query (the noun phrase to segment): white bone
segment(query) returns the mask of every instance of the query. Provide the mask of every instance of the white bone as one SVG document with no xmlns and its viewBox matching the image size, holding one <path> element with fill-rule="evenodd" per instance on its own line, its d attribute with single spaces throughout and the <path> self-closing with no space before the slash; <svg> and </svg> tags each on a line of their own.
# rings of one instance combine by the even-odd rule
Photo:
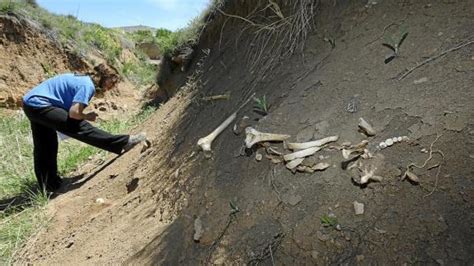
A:
<svg viewBox="0 0 474 266">
<path fill-rule="evenodd" d="M 223 130 L 229 126 L 236 117 L 238 112 L 241 109 L 247 104 L 248 104 L 255 94 L 254 92 L 239 108 L 218 126 L 215 130 L 205 137 L 199 139 L 197 143 L 201 148 L 204 152 L 205 156 L 210 159 L 211 153 L 211 146 L 212 142 Z"/>
<path fill-rule="evenodd" d="M 211 146 L 212 142 L 223 130 L 229 126 L 236 117 L 237 113 L 234 113 L 230 116 L 215 129 L 212 133 L 207 136 L 200 139 L 199 139 L 197 143 L 205 153 L 207 157 L 211 151 Z"/>
<path fill-rule="evenodd" d="M 280 134 L 266 133 L 260 132 L 253 128 L 249 127 L 245 128 L 246 136 L 245 143 L 247 148 L 251 148 L 254 144 L 261 142 L 272 141 L 283 141 L 291 137 L 290 135 Z"/>
<path fill-rule="evenodd" d="M 374 129 L 367 121 L 362 118 L 359 118 L 359 122 L 358 126 L 364 131 L 367 136 L 372 136 L 376 135 L 376 131 Z"/>
<path fill-rule="evenodd" d="M 380 182 L 382 179 L 382 177 L 374 175 L 375 169 L 371 169 L 371 170 L 364 169 L 363 172 L 364 175 L 360 178 L 360 184 L 362 185 L 368 183 L 370 180 Z"/>
<path fill-rule="evenodd" d="M 313 170 L 316 171 L 322 171 L 330 167 L 330 164 L 326 163 L 323 163 L 321 162 L 317 164 L 310 168 Z"/>
<path fill-rule="evenodd" d="M 285 161 L 290 161 L 294 160 L 298 158 L 303 158 L 314 154 L 322 148 L 320 147 L 313 147 L 304 150 L 300 150 L 296 152 L 284 155 L 283 157 Z"/>
<path fill-rule="evenodd" d="M 311 148 L 311 147 L 322 146 L 328 143 L 332 142 L 337 141 L 339 137 L 337 136 L 331 136 L 319 140 L 301 143 L 287 143 L 287 147 L 292 150 L 299 150 Z"/>
<path fill-rule="evenodd" d="M 304 158 L 298 158 L 296 159 L 295 159 L 287 163 L 286 166 L 288 169 L 292 170 L 294 169 L 303 162 Z"/>
<path fill-rule="evenodd" d="M 406 171 L 404 175 L 403 176 L 402 181 L 406 178 L 407 178 L 411 181 L 416 182 L 414 183 L 419 183 L 419 179 L 418 176 L 413 173 L 409 171 Z"/>
</svg>

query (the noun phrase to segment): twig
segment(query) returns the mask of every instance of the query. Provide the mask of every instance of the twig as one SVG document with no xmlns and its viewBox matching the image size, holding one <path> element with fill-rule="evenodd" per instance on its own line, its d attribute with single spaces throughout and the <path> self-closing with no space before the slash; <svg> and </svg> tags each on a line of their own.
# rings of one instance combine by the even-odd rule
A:
<svg viewBox="0 0 474 266">
<path fill-rule="evenodd" d="M 470 40 L 472 41 L 468 41 L 460 45 L 449 49 L 444 51 L 441 53 L 433 57 L 431 57 L 427 59 L 422 62 L 411 68 L 406 70 L 398 79 L 399 82 L 415 70 L 426 64 L 427 64 L 447 54 L 448 53 L 458 50 L 464 47 L 474 43 L 474 40 Z"/>
<path fill-rule="evenodd" d="M 272 263 L 272 266 L 275 266 L 275 264 L 272 251 L 272 246 L 270 243 L 269 247 L 269 251 Z"/>
<path fill-rule="evenodd" d="M 412 163 L 407 166 L 406 169 L 405 173 L 409 171 L 411 167 L 415 167 L 419 169 L 421 169 L 425 168 L 429 161 L 433 159 L 433 154 L 436 153 L 440 154 L 443 160 L 443 162 L 445 161 L 445 157 L 444 153 L 440 150 L 433 150 L 433 146 L 442 135 L 441 133 L 439 136 L 438 134 L 436 138 L 430 145 L 429 152 L 429 156 L 421 166 Z M 437 188 L 439 179 L 439 175 L 441 171 L 442 165 L 442 163 L 441 163 L 428 167 L 428 170 L 435 168 L 438 168 L 437 171 L 435 178 L 435 182 L 434 187 L 428 194 L 424 195 L 424 197 L 427 197 L 433 194 Z"/>
<path fill-rule="evenodd" d="M 210 261 L 211 257 L 214 252 L 215 249 L 220 242 L 223 237 L 231 224 L 235 218 L 235 216 L 236 212 L 232 212 L 229 214 L 229 218 L 228 221 L 226 225 L 221 232 L 218 237 L 214 240 L 212 245 L 209 248 L 209 253 L 206 260 L 208 262 Z"/>
</svg>

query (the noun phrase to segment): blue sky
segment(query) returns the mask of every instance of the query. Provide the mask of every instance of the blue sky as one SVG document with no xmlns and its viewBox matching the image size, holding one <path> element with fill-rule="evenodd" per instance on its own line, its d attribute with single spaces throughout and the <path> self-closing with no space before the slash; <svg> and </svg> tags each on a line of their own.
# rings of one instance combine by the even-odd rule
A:
<svg viewBox="0 0 474 266">
<path fill-rule="evenodd" d="M 209 0 L 37 0 L 38 4 L 42 7 L 56 14 L 73 15 L 82 21 L 99 23 L 104 26 L 109 27 L 144 25 L 159 28 L 166 28 L 171 30 L 175 30 L 186 26 L 191 20 L 197 16 L 208 6 Z"/>
</svg>

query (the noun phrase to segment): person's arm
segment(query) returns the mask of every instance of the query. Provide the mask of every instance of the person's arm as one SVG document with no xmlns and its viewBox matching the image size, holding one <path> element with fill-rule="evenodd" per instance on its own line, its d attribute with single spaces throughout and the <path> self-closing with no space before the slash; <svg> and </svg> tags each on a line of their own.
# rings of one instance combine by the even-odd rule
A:
<svg viewBox="0 0 474 266">
<path fill-rule="evenodd" d="M 98 116 L 98 114 L 94 112 L 85 113 L 83 112 L 85 107 L 85 105 L 81 103 L 73 103 L 70 109 L 69 110 L 69 117 L 78 120 L 82 120 L 95 121 Z"/>
</svg>

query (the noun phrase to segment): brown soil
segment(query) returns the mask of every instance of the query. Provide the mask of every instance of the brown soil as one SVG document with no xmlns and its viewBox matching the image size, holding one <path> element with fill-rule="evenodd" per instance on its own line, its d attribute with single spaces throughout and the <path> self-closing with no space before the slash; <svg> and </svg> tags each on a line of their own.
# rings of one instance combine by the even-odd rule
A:
<svg viewBox="0 0 474 266">
<path fill-rule="evenodd" d="M 89 57 L 93 57 L 96 62 L 102 63 L 95 67 L 89 64 L 85 59 L 72 52 L 72 48 L 63 47 L 59 42 L 55 40 L 51 32 L 41 27 L 35 22 L 21 16 L 10 14 L 8 15 L 0 15 L 0 67 L 0 108 L 15 109 L 21 107 L 23 95 L 32 88 L 56 73 L 76 72 L 83 73 L 95 71 L 101 78 L 100 83 L 106 83 L 105 80 L 109 80 L 108 84 L 112 85 L 99 99 L 95 98 L 92 107 L 107 117 L 112 114 L 117 115 L 126 111 L 130 112 L 138 110 L 138 101 L 140 97 L 131 83 L 120 78 L 116 69 L 107 65 L 104 59 L 99 56 L 90 53 Z"/>
<path fill-rule="evenodd" d="M 52 200 L 48 206 L 51 222 L 24 246 L 16 258 L 18 263 L 59 264 L 214 264 L 427 264 L 470 265 L 474 262 L 473 219 L 473 164 L 474 122 L 473 117 L 474 45 L 467 45 L 419 68 L 401 81 L 397 81 L 398 74 L 422 61 L 474 37 L 474 4 L 468 0 L 452 1 L 384 1 L 367 8 L 363 3 L 323 2 L 316 23 L 316 30 L 308 38 L 304 51 L 286 60 L 263 79 L 250 75 L 245 55 L 251 35 L 239 34 L 246 23 L 239 20 L 228 23 L 219 42 L 207 35 L 198 47 L 211 49 L 210 57 L 197 56 L 204 63 L 191 69 L 200 73 L 198 82 L 192 79 L 185 88 L 157 111 L 141 128 L 150 135 L 152 147 L 142 152 L 139 148 L 101 165 L 87 165 L 79 171 L 85 177 L 69 186 L 70 191 Z M 332 135 L 340 135 L 338 143 L 367 141 L 375 159 L 360 159 L 364 165 L 377 164 L 376 174 L 384 179 L 361 188 L 352 181 L 352 172 L 341 169 L 341 151 L 324 149 L 315 158 L 330 163 L 332 167 L 322 172 L 293 174 L 281 164 L 274 164 L 264 158 L 261 162 L 255 161 L 255 153 L 240 156 L 244 136 L 234 136 L 231 130 L 224 131 L 213 143 L 213 158 L 209 160 L 195 150 L 197 140 L 210 132 L 238 106 L 254 86 L 258 97 L 265 95 L 270 105 L 269 115 L 261 117 L 248 106 L 240 113 L 251 116 L 252 126 L 263 131 L 292 134 L 292 142 Z M 388 64 L 383 64 L 388 49 L 382 46 L 383 34 L 398 34 L 401 27 L 390 23 L 405 25 L 409 34 L 400 50 L 400 55 Z M 400 180 L 409 163 L 421 165 L 428 157 L 427 152 L 437 137 L 432 149 L 441 151 L 443 155 L 435 154 L 423 169 L 413 169 L 421 181 L 417 184 Z M 385 138 L 408 135 L 410 140 L 379 151 L 374 147 Z M 367 138 L 356 129 L 360 116 L 374 125 L 378 135 Z M 203 96 L 228 93 L 232 94 L 229 101 L 206 102 L 199 99 Z M 202 222 L 203 232 L 198 242 L 192 241 L 197 217 Z M 320 222 L 324 216 L 335 216 L 339 225 L 326 227 Z M 354 215 L 353 201 L 363 202 L 366 211 L 361 215 Z M 231 216 L 230 202 L 240 210 Z M 325 39 L 335 39 L 334 50 Z M 95 203 L 97 198 L 106 199 L 104 204 Z"/>
</svg>

